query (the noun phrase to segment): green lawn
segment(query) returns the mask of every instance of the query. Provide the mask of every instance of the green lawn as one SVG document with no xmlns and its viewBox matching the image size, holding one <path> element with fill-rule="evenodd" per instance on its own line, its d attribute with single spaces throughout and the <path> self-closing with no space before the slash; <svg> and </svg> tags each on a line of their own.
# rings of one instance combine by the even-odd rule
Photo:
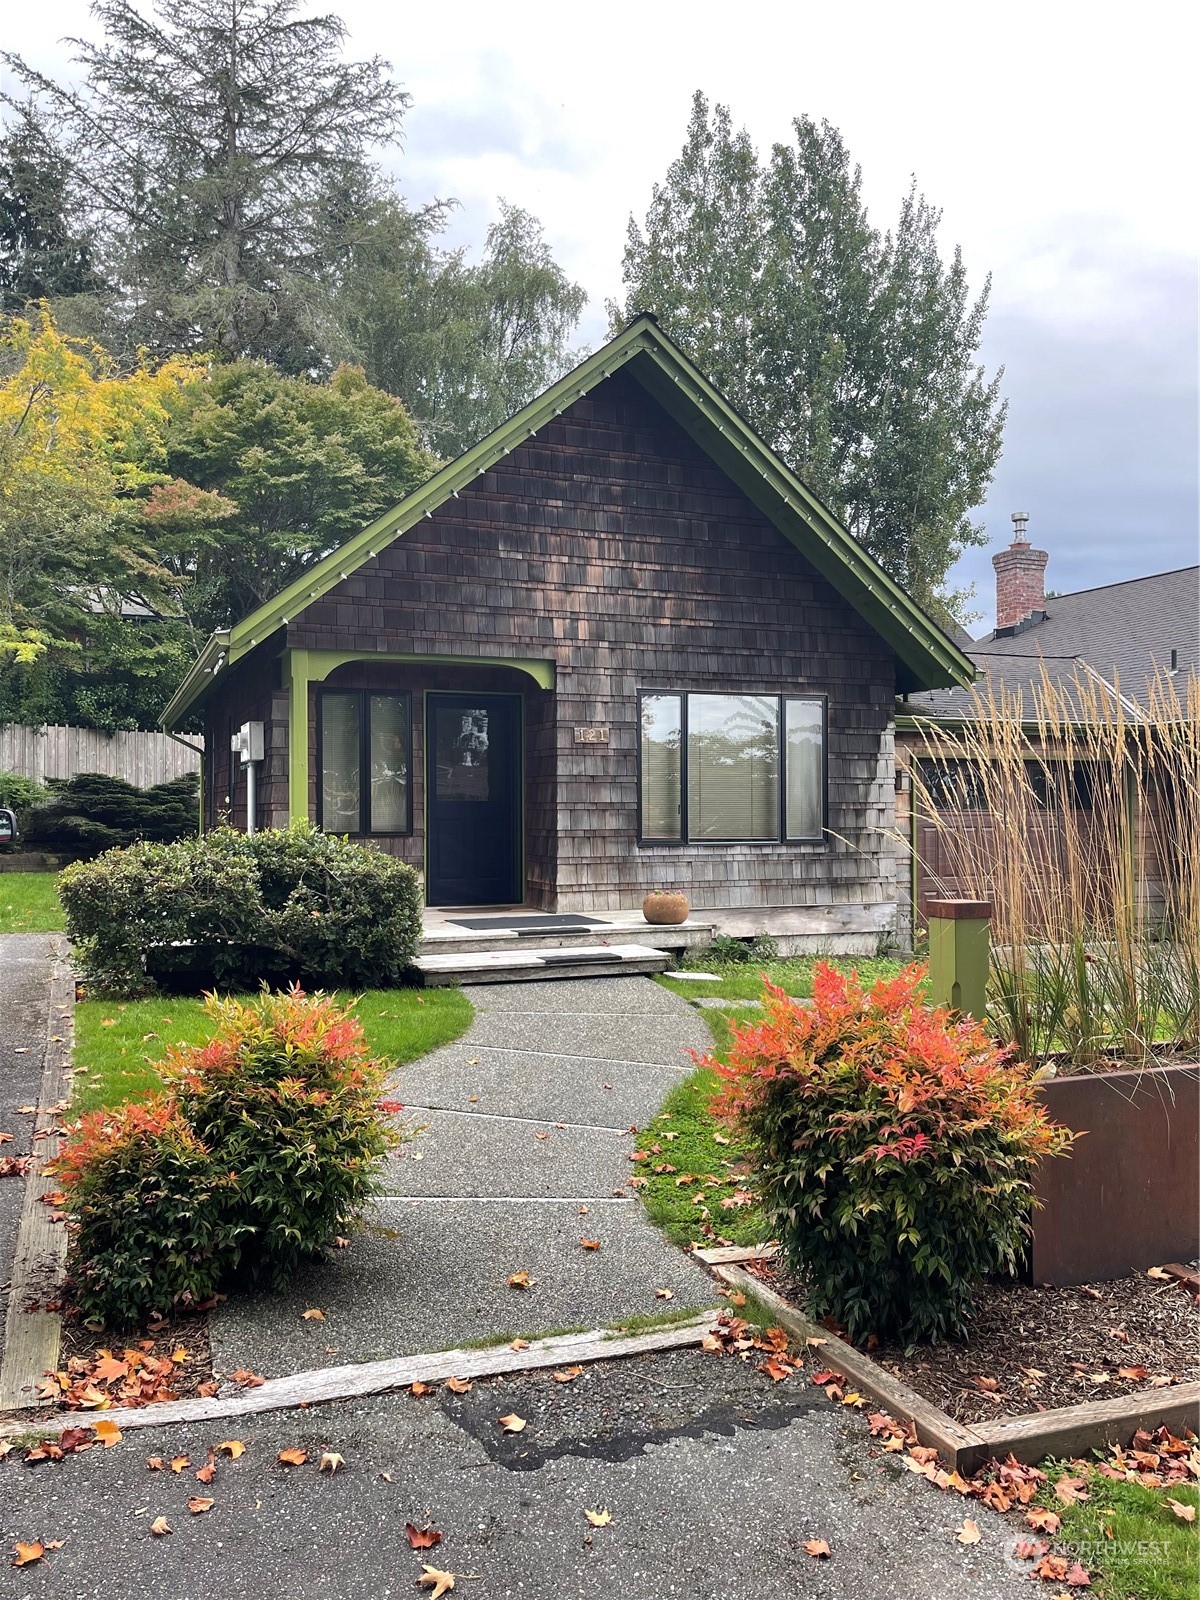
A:
<svg viewBox="0 0 1200 1600">
<path fill-rule="evenodd" d="M 811 996 L 814 967 L 821 958 L 803 957 L 780 959 L 764 962 L 706 963 L 702 949 L 692 957 L 696 970 L 716 974 L 720 981 L 715 983 L 663 976 L 657 980 L 672 991 L 689 999 L 714 998 L 729 1000 L 757 1000 L 761 997 L 763 975 L 791 996 L 801 998 Z M 856 970 L 865 986 L 880 978 L 891 978 L 903 970 L 904 963 L 888 958 L 854 957 L 828 958 L 827 964 L 839 970 L 850 972 Z"/>
<path fill-rule="evenodd" d="M 723 1237 L 737 1244 L 752 1245 L 770 1237 L 757 1204 L 721 1204 L 754 1187 L 748 1175 L 748 1150 L 738 1141 L 729 1125 L 715 1116 L 710 1105 L 722 1082 L 710 1067 L 699 1067 L 669 1093 L 661 1112 L 639 1134 L 636 1147 L 647 1155 L 636 1164 L 636 1176 L 646 1182 L 639 1192 L 652 1221 L 675 1243 L 685 1249 L 702 1239 L 701 1226 L 706 1220 Z M 758 1008 L 730 1006 L 729 1013 L 708 1008 L 701 1012 L 713 1035 L 715 1053 L 720 1057 L 728 1044 L 732 1019 L 761 1020 Z M 681 1177 L 696 1181 L 679 1183 Z"/>
<path fill-rule="evenodd" d="M 0 934 L 58 932 L 65 930 L 65 917 L 56 892 L 57 874 L 49 872 L 1 872 L 0 877 Z"/>
<path fill-rule="evenodd" d="M 1053 1550 L 1080 1545 L 1079 1558 L 1092 1577 L 1088 1593 L 1100 1600 L 1195 1600 L 1200 1588 L 1200 1524 L 1183 1521 L 1172 1512 L 1166 1500 L 1170 1497 L 1185 1505 L 1200 1507 L 1200 1490 L 1195 1486 L 1177 1485 L 1160 1490 L 1134 1482 L 1117 1482 L 1093 1472 L 1087 1476 L 1086 1491 L 1090 1497 L 1085 1504 L 1062 1505 L 1051 1491 L 1039 1497 L 1062 1517 L 1062 1527 L 1053 1539 Z M 1053 1480 L 1074 1468 L 1048 1467 Z"/>
<path fill-rule="evenodd" d="M 214 1029 L 198 998 L 163 997 L 134 1002 L 84 1001 L 75 1007 L 75 1088 L 71 1111 L 77 1114 L 147 1095 L 162 1085 L 154 1064 L 172 1043 L 204 1043 Z M 369 991 L 359 998 L 357 1011 L 373 1050 L 401 1065 L 459 1036 L 469 1026 L 473 1007 L 459 989 L 438 988 L 426 991 L 405 989 Z"/>
</svg>

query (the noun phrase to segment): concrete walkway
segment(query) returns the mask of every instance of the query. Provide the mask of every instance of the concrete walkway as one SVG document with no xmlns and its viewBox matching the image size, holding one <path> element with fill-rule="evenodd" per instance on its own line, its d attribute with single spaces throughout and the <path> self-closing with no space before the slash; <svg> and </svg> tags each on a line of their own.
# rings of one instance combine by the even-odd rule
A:
<svg viewBox="0 0 1200 1600">
<path fill-rule="evenodd" d="M 654 1230 L 627 1184 L 633 1127 L 645 1124 L 692 1065 L 687 1048 L 709 1048 L 709 1032 L 689 1004 L 646 979 L 630 977 L 484 986 L 467 990 L 477 1014 L 464 1037 L 401 1070 L 395 1089 L 407 1109 L 399 1120 L 417 1133 L 388 1163 L 384 1193 L 362 1231 L 331 1262 L 313 1267 L 283 1296 L 240 1297 L 220 1308 L 211 1325 L 215 1365 L 224 1372 L 243 1366 L 272 1377 L 337 1362 L 369 1360 L 567 1328 L 607 1326 L 630 1317 L 715 1304 L 712 1279 Z M 527 1292 L 508 1287 L 508 1276 L 525 1271 L 536 1281 Z M 309 1307 L 324 1311 L 324 1321 L 303 1320 Z M 581 1239 L 599 1239 L 600 1250 L 583 1250 Z"/>
<path fill-rule="evenodd" d="M 0 1464 L 0 1541 L 63 1540 L 39 1566 L 15 1571 L 0 1565 L 0 1592 L 57 1600 L 206 1600 L 214 1594 L 247 1594 L 266 1599 L 397 1600 L 414 1595 L 423 1560 L 459 1574 L 453 1600 L 760 1600 L 1015 1600 L 1034 1591 L 1010 1552 L 1026 1525 L 936 1490 L 885 1455 L 870 1456 L 864 1417 L 835 1406 L 802 1381 L 773 1385 L 749 1363 L 689 1351 L 589 1366 L 576 1382 L 560 1386 L 547 1372 L 480 1383 L 459 1397 L 444 1387 L 421 1399 L 402 1394 L 222 1423 L 140 1431 L 115 1446 L 27 1469 L 14 1457 Z M 213 1483 L 200 1487 L 193 1474 L 210 1448 L 226 1438 L 247 1443 L 241 1460 L 220 1459 Z M 406 1521 L 443 1533 L 436 1548 L 414 1552 L 405 1537 Z M 146 1470 L 147 1456 L 189 1455 L 193 1467 L 180 1473 Z M 955 1540 L 964 1514 L 976 1519 L 983 1538 L 970 1547 Z M 305 1466 L 283 1467 L 276 1453 L 301 1446 L 309 1453 Z M 335 1476 L 316 1470 L 323 1448 L 345 1459 Z M 829 1542 L 831 1558 L 814 1561 L 802 1547 L 812 1537 Z M 603 1506 L 612 1514 L 608 1526 L 589 1528 L 583 1510 Z M 213 1500 L 211 1512 L 189 1516 L 186 1500 L 197 1493 Z M 506 1436 L 497 1420 L 514 1410 L 528 1426 Z M 173 1534 L 155 1539 L 149 1525 L 165 1515 Z"/>
</svg>

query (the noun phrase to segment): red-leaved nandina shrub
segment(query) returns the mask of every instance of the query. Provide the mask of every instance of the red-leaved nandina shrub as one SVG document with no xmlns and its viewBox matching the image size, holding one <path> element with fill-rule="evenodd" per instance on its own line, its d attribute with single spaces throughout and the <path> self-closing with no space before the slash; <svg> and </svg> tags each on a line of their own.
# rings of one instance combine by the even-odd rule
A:
<svg viewBox="0 0 1200 1600">
<path fill-rule="evenodd" d="M 916 992 L 926 970 L 917 964 L 864 993 L 855 976 L 848 977 L 821 963 L 815 971 L 813 1006 L 796 1005 L 777 987 L 766 985 L 764 1022 L 735 1028 L 727 1065 L 707 1060 L 728 1082 L 720 1104 L 759 1151 L 761 1191 L 785 1260 L 809 1284 L 809 1312 L 835 1317 L 854 1339 L 873 1333 L 914 1342 L 960 1333 L 968 1320 L 974 1288 L 989 1274 L 1010 1274 L 1019 1266 L 1030 1231 L 1033 1174 L 1040 1159 L 1066 1152 L 1072 1135 L 1050 1121 L 1035 1095 L 1030 1067 L 1012 1062 L 979 1023 L 924 1004 Z"/>
<path fill-rule="evenodd" d="M 67 1294 L 87 1319 L 97 1319 L 114 1328 L 130 1327 L 210 1297 L 237 1256 L 237 1235 L 227 1209 L 232 1187 L 230 1176 L 182 1117 L 174 1100 L 160 1097 L 86 1115 L 71 1134 L 54 1168 L 70 1230 Z"/>
<path fill-rule="evenodd" d="M 225 1199 L 227 1218 L 236 1231 L 240 1265 L 281 1285 L 300 1259 L 333 1242 L 372 1192 L 383 1157 L 398 1137 L 379 1103 L 391 1065 L 372 1056 L 353 1010 L 327 995 L 307 996 L 297 987 L 286 993 L 265 993 L 251 1000 L 208 998 L 206 1008 L 218 1026 L 208 1045 L 179 1045 L 168 1052 L 161 1069 L 189 1126 L 234 1179 Z"/>
</svg>

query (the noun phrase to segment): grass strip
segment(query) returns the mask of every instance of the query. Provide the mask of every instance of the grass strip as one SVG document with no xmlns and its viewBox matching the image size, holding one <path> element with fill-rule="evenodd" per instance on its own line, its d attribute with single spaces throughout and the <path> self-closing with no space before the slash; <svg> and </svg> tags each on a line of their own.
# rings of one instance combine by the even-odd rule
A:
<svg viewBox="0 0 1200 1600">
<path fill-rule="evenodd" d="M 700 1066 L 669 1093 L 659 1114 L 639 1134 L 635 1145 L 644 1157 L 635 1163 L 637 1177 L 645 1182 L 637 1189 L 650 1217 L 672 1242 L 685 1249 L 705 1240 L 701 1226 L 707 1221 L 721 1236 L 736 1244 L 752 1245 L 769 1237 L 758 1204 L 743 1197 L 753 1193 L 751 1152 L 711 1107 L 722 1081 L 710 1066 Z M 722 1059 L 735 1020 L 751 1020 L 761 1013 L 732 1005 L 728 1013 L 710 1008 L 701 1012 L 713 1035 L 715 1055 Z"/>
<path fill-rule="evenodd" d="M 1200 1521 L 1189 1523 L 1174 1514 L 1167 1500 L 1172 1499 L 1183 1505 L 1200 1509 L 1200 1488 L 1179 1484 L 1163 1488 L 1113 1480 L 1097 1472 L 1086 1474 L 1087 1501 L 1063 1505 L 1051 1490 L 1040 1498 L 1061 1516 L 1061 1527 L 1052 1540 L 1053 1551 L 1066 1553 L 1068 1547 L 1091 1575 L 1089 1594 L 1100 1600 L 1195 1600 L 1200 1587 Z M 1076 1476 L 1078 1469 L 1069 1463 L 1045 1463 L 1052 1483 L 1065 1473 Z"/>
<path fill-rule="evenodd" d="M 65 915 L 57 896 L 57 872 L 1 872 L 0 877 L 0 934 L 61 932 L 65 930 Z"/>
<path fill-rule="evenodd" d="M 157 1065 L 170 1045 L 206 1043 L 215 1028 L 200 999 L 188 997 L 160 997 L 125 1003 L 100 1000 L 83 1001 L 75 1007 L 74 1092 L 71 1110 L 74 1115 L 140 1098 L 162 1088 Z M 373 1052 L 403 1065 L 460 1036 L 471 1022 L 472 1006 L 461 990 L 449 986 L 428 990 L 371 990 L 358 997 L 357 1012 Z"/>
</svg>

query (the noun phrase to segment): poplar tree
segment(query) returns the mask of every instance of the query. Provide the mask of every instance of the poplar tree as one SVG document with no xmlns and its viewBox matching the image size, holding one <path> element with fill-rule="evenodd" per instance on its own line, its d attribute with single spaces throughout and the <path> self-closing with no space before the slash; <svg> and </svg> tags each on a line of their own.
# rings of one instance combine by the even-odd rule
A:
<svg viewBox="0 0 1200 1600">
<path fill-rule="evenodd" d="M 967 596 L 946 590 L 947 573 L 964 548 L 986 542 L 971 513 L 981 505 L 999 456 L 1006 410 L 998 389 L 1003 372 L 987 375 L 978 358 L 991 281 L 972 299 L 960 250 L 943 259 L 938 236 L 941 214 L 911 185 L 893 228 L 883 233 L 867 218 L 860 175 L 836 127 L 801 116 L 794 120 L 792 142 L 775 145 L 764 162 L 744 130 L 735 132 L 729 111 L 696 94 L 684 148 L 654 192 L 643 228 L 630 221 L 623 265 L 624 301 L 609 307 L 614 329 L 640 310 L 653 311 L 714 382 L 886 569 L 920 601 L 945 615 L 960 610 Z"/>
</svg>

